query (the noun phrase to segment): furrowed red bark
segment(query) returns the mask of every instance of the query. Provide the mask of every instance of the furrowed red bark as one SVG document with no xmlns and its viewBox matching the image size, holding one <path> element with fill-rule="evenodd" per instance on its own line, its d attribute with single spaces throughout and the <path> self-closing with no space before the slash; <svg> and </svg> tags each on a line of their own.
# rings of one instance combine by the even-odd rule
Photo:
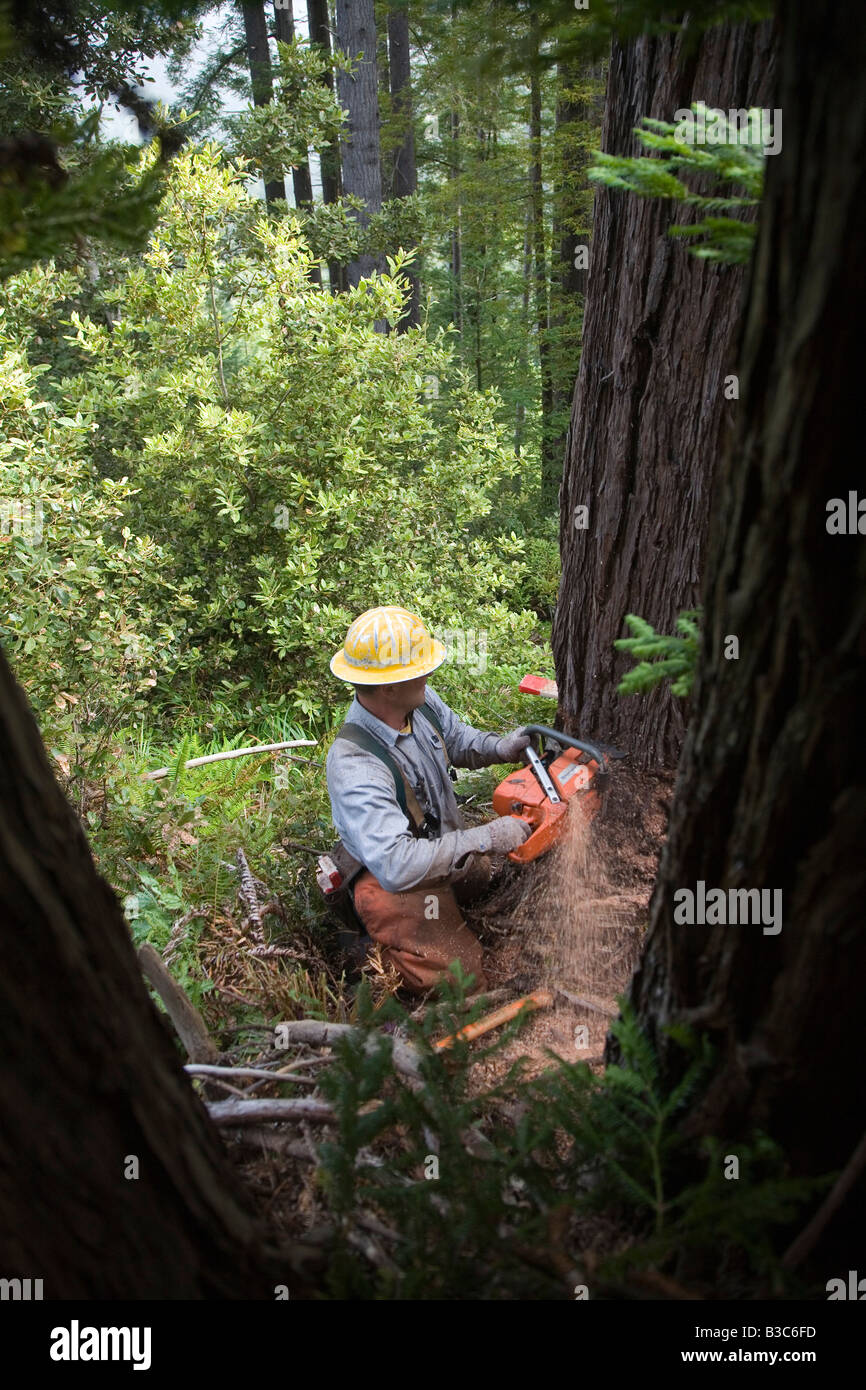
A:
<svg viewBox="0 0 866 1390">
<path fill-rule="evenodd" d="M 820 1174 L 844 1167 L 862 1139 L 866 1078 L 862 1062 L 862 981 L 866 972 L 866 863 L 862 851 L 866 803 L 866 749 L 860 730 L 866 702 L 866 539 L 860 534 L 827 534 L 828 502 L 862 486 L 862 468 L 851 450 L 862 429 L 859 344 L 866 307 L 866 212 L 861 175 L 866 139 L 866 39 L 857 12 L 822 0 L 808 6 L 782 0 L 780 86 L 769 105 L 784 112 L 783 148 L 769 163 L 747 308 L 736 354 L 741 387 L 734 429 L 713 490 L 704 597 L 707 613 L 694 702 L 643 960 L 630 990 L 641 1021 L 659 1050 L 666 1083 L 681 1069 L 678 1051 L 662 1030 L 673 1022 L 707 1032 L 719 1052 L 709 1089 L 689 1115 L 693 1133 L 738 1137 L 759 1126 L 780 1143 L 794 1173 Z M 673 922 L 673 894 L 702 880 L 709 886 L 779 889 L 783 896 L 782 931 L 765 935 L 762 925 L 688 926 Z M 862 1251 L 866 1209 L 862 1179 L 826 1235 L 839 1259 Z M 725 659 L 726 637 L 739 637 L 739 660 Z"/>
<path fill-rule="evenodd" d="M 601 188 L 596 192 L 582 346 L 561 495 L 562 580 L 552 636 L 563 728 L 607 740 L 629 750 L 634 766 L 674 765 L 679 755 L 685 720 L 682 704 L 665 685 L 644 696 L 621 697 L 615 687 L 632 662 L 611 644 L 625 634 L 624 614 L 634 611 L 660 631 L 672 631 L 678 611 L 695 606 L 700 583 L 712 474 L 724 422 L 739 405 L 724 398 L 724 375 L 731 369 L 729 348 L 742 303 L 744 269 L 701 263 L 667 232 L 671 223 L 691 220 L 692 209 Z M 644 115 L 667 120 L 699 98 L 723 108 L 772 105 L 774 46 L 770 25 L 712 28 L 688 51 L 686 22 L 676 34 L 612 43 L 602 149 L 631 156 L 643 152 L 632 130 Z M 575 506 L 589 507 L 588 530 L 574 529 Z"/>
<path fill-rule="evenodd" d="M 0 652 L 0 1041 L 0 1265 L 4 1278 L 41 1278 L 46 1299 L 273 1299 L 276 1281 L 302 1296 L 307 1284 L 295 1268 L 294 1255 L 266 1247 L 228 1168 L 217 1139 L 145 988 L 129 930 L 116 896 L 96 871 L 83 831 L 53 777 L 32 715 Z"/>
</svg>

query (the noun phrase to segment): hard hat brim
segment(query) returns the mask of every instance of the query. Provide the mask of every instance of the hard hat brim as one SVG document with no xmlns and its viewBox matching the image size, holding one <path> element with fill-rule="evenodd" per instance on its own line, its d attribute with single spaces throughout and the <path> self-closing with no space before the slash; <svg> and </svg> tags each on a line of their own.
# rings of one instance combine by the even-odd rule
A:
<svg viewBox="0 0 866 1390">
<path fill-rule="evenodd" d="M 330 670 L 337 678 L 355 685 L 377 685 L 402 683 L 431 673 L 444 663 L 448 652 L 443 643 L 433 639 L 430 643 L 430 651 L 428 655 L 401 665 L 380 669 L 356 666 L 347 661 L 341 648 L 330 661 Z"/>
</svg>

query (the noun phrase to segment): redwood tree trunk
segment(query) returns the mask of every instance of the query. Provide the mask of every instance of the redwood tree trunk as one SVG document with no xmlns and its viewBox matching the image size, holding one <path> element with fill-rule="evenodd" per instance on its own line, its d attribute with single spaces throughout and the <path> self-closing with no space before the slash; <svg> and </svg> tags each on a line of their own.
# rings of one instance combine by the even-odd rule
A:
<svg viewBox="0 0 866 1390">
<path fill-rule="evenodd" d="M 413 121 L 413 109 L 410 60 L 408 7 L 390 8 L 388 16 L 389 72 L 393 113 L 402 125 L 402 138 L 393 155 L 392 197 L 401 198 L 414 194 L 417 189 L 417 173 Z M 405 316 L 398 325 L 398 332 L 404 332 L 420 323 L 420 280 L 416 273 L 408 274 L 409 286 Z"/>
<path fill-rule="evenodd" d="M 653 902 L 646 952 L 630 994 L 660 1051 L 667 1077 L 676 1073 L 676 1052 L 660 1030 L 675 1021 L 707 1031 L 720 1051 L 710 1090 L 690 1119 L 695 1132 L 737 1137 L 757 1124 L 782 1144 L 795 1173 L 821 1173 L 843 1166 L 863 1134 L 866 1094 L 862 1039 L 862 983 L 866 973 L 866 863 L 862 851 L 866 810 L 866 747 L 861 731 L 866 699 L 866 554 L 863 536 L 827 534 L 827 502 L 863 484 L 850 444 L 862 434 L 862 388 L 858 351 L 866 307 L 862 171 L 866 140 L 866 39 L 856 11 L 822 0 L 808 6 L 782 0 L 780 89 L 771 104 L 785 113 L 783 148 L 769 163 L 758 243 L 738 355 L 741 390 L 734 431 L 714 489 L 705 590 L 706 617 L 693 716 L 684 748 L 669 837 Z M 765 936 L 761 926 L 687 926 L 674 924 L 672 894 L 700 880 L 711 886 L 766 887 L 783 891 L 783 929 Z M 861 1190 L 835 1225 L 862 1252 L 866 1209 Z M 725 660 L 725 638 L 739 636 L 739 660 Z"/>
<path fill-rule="evenodd" d="M 685 726 L 682 705 L 665 686 L 646 696 L 619 697 L 615 687 L 631 660 L 613 650 L 613 640 L 626 634 L 623 615 L 634 611 L 662 631 L 671 631 L 679 610 L 695 606 L 701 574 L 712 471 L 724 419 L 740 407 L 723 396 L 732 333 L 741 307 L 744 269 L 707 265 L 667 234 L 670 223 L 689 219 L 679 206 L 600 188 L 596 195 L 582 347 L 561 496 L 562 580 L 552 639 L 564 727 L 622 745 L 638 767 L 675 764 Z M 632 132 L 643 115 L 667 120 L 699 98 L 723 108 L 771 105 L 775 48 L 769 23 L 758 26 L 721 26 L 707 32 L 693 50 L 686 49 L 687 23 L 674 34 L 612 44 L 602 145 L 603 150 L 631 156 L 643 152 Z M 588 529 L 574 529 L 576 506 L 589 507 Z"/>
<path fill-rule="evenodd" d="M 573 364 L 579 359 L 582 316 L 585 303 L 589 273 L 584 254 L 591 241 L 592 193 L 585 176 L 591 147 L 597 146 L 604 107 L 604 83 L 602 62 L 559 63 L 558 67 L 555 154 L 557 165 L 554 198 L 551 277 L 551 324 L 554 331 L 551 358 L 553 428 L 550 455 L 556 470 L 551 474 L 553 508 L 561 481 L 575 373 Z"/>
<path fill-rule="evenodd" d="M 361 54 L 352 74 L 338 73 L 337 87 L 340 103 L 349 113 L 347 130 L 341 146 L 343 194 L 359 196 L 365 206 L 356 215 L 361 227 L 367 227 L 371 214 L 381 211 L 382 200 L 380 160 L 376 30 L 373 0 L 337 0 L 337 22 L 336 37 L 339 48 L 354 60 Z M 348 266 L 349 286 L 356 287 L 362 278 L 368 278 L 380 268 L 378 258 L 367 252 Z"/>
<path fill-rule="evenodd" d="M 292 170 L 292 177 L 295 205 L 299 207 L 312 203 L 313 199 L 310 169 L 307 161 L 303 161 Z M 292 0 L 288 0 L 283 6 L 274 5 L 275 31 L 276 37 L 280 42 L 291 43 L 295 36 Z"/>
<path fill-rule="evenodd" d="M 79 823 L 54 780 L 34 720 L 0 652 L 0 1024 L 0 1268 L 6 1278 L 42 1278 L 45 1299 L 130 1299 L 273 1298 L 275 1279 L 302 1290 L 287 1264 L 265 1256 L 253 1221 L 241 1203 L 215 1134 L 145 989 L 127 924 L 114 894 L 96 870 Z M 132 1156 L 138 1159 L 139 1177 L 125 1177 Z"/>
<path fill-rule="evenodd" d="M 541 506 L 543 511 L 553 511 L 558 488 L 560 460 L 551 454 L 556 445 L 551 433 L 551 419 L 553 407 L 553 385 L 551 373 L 548 266 L 546 242 L 542 154 L 542 105 L 540 75 L 538 61 L 538 16 L 530 11 L 530 31 L 534 46 L 530 76 L 530 194 L 532 215 L 533 273 L 535 324 L 539 358 L 541 421 Z"/>
</svg>

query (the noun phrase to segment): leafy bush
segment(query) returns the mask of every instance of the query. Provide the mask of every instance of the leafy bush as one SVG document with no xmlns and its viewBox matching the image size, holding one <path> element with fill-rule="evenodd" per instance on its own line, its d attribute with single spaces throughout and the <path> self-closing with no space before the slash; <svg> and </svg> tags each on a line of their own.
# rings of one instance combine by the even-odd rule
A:
<svg viewBox="0 0 866 1390">
<path fill-rule="evenodd" d="M 206 146 L 185 151 L 171 166 L 168 191 L 144 261 L 118 258 L 90 299 L 91 314 L 68 308 L 82 281 L 49 265 L 9 280 L 2 298 L 4 493 L 42 498 L 46 527 L 41 549 L 20 537 L 4 538 L 9 563 L 0 579 L 5 615 L 2 634 L 49 738 L 98 776 L 116 730 L 141 725 L 200 727 L 203 703 L 227 733 L 282 711 L 294 720 L 323 726 L 345 691 L 327 682 L 327 660 L 357 612 L 394 601 L 416 609 L 435 628 L 485 634 L 486 655 L 500 687 L 532 664 L 535 618 L 514 611 L 525 568 L 523 539 L 490 529 L 491 495 L 515 466 L 492 392 L 477 392 L 453 360 L 443 335 L 378 333 L 376 322 L 398 318 L 405 288 L 398 256 L 389 274 L 335 297 L 310 283 L 310 257 L 293 216 L 269 220 L 247 186 L 247 169 Z M 24 344 L 54 309 L 67 313 L 62 375 L 28 363 Z M 452 694 L 477 694 L 478 662 L 445 677 Z"/>
<path fill-rule="evenodd" d="M 50 399 L 39 399 L 40 378 L 46 367 L 30 369 L 23 351 L 10 345 L 0 317 L 0 458 L 4 515 L 0 533 L 0 636 L 36 709 L 46 741 L 64 756 L 66 774 L 73 783 L 85 775 L 100 778 L 112 762 L 111 743 L 121 723 L 132 724 L 145 709 L 145 698 L 155 683 L 166 633 L 157 612 L 163 556 L 151 537 L 134 536 L 122 522 L 134 491 L 128 479 L 100 477 L 89 458 L 96 426 L 91 413 L 77 409 L 70 415 Z M 30 282 L 39 281 L 42 271 L 29 271 Z"/>
</svg>

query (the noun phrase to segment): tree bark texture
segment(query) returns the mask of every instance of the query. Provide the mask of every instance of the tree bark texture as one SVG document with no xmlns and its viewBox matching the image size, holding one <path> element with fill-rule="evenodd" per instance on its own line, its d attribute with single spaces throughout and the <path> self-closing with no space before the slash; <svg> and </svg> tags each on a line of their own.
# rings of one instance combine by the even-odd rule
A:
<svg viewBox="0 0 866 1390">
<path fill-rule="evenodd" d="M 203 1107 L 183 1071 L 180 1058 L 147 994 L 126 921 L 114 893 L 96 871 L 80 824 L 56 784 L 26 700 L 0 652 L 0 1054 L 0 1268 L 6 1278 L 43 1278 L 45 1299 L 134 1299 L 273 1298 L 274 1251 L 265 1259 L 256 1225 L 244 1208 Z M 301 1291 L 302 1284 L 286 1262 L 282 1281 Z M 138 1161 L 138 1178 L 126 1176 L 133 1156 Z"/>
<path fill-rule="evenodd" d="M 337 45 L 350 58 L 358 60 L 353 73 L 338 73 L 337 86 L 340 103 L 350 113 L 345 136 L 341 141 L 342 182 L 344 195 L 357 195 L 365 205 L 356 215 L 360 226 L 367 227 L 371 214 L 381 211 L 382 200 L 380 158 L 376 31 L 373 0 L 337 0 Z M 369 278 L 380 268 L 379 259 L 366 252 L 348 266 L 349 287 L 356 287 L 362 278 Z"/>
<path fill-rule="evenodd" d="M 692 209 L 601 188 L 595 196 L 590 268 L 579 373 L 575 390 L 560 500 L 563 572 L 552 638 L 564 728 L 622 745 L 637 767 L 672 766 L 679 755 L 684 727 L 684 707 L 665 685 L 644 696 L 620 697 L 615 687 L 632 662 L 611 645 L 627 632 L 622 621 L 629 611 L 642 616 L 660 631 L 671 631 L 679 611 L 697 604 L 711 483 L 723 422 L 739 405 L 724 398 L 724 375 L 731 370 L 729 349 L 741 306 L 744 269 L 701 263 L 667 232 L 670 224 L 691 220 Z M 697 99 L 719 108 L 769 106 L 774 77 L 774 41 L 770 25 L 711 28 L 690 50 L 687 21 L 674 34 L 612 43 L 602 141 L 603 150 L 631 156 L 643 152 L 632 130 L 644 115 L 670 120 Z M 575 529 L 576 506 L 589 507 L 588 529 Z"/>
<path fill-rule="evenodd" d="M 866 974 L 866 862 L 862 853 L 866 808 L 866 751 L 861 728 L 866 704 L 866 541 L 862 535 L 827 534 L 827 502 L 863 485 L 851 444 L 862 435 L 862 393 L 858 351 L 866 308 L 866 208 L 861 181 L 866 141 L 866 36 L 856 11 L 821 0 L 808 6 L 782 0 L 780 86 L 772 106 L 784 112 L 783 146 L 769 163 L 747 309 L 737 349 L 741 388 L 732 438 L 720 466 L 713 498 L 704 595 L 706 614 L 693 714 L 683 753 L 668 840 L 653 901 L 646 951 L 630 993 L 658 1048 L 668 1077 L 678 1070 L 676 1051 L 660 1030 L 676 1021 L 707 1032 L 720 1051 L 710 1089 L 690 1117 L 694 1131 L 735 1137 L 758 1125 L 782 1144 L 795 1173 L 821 1173 L 843 1167 L 863 1134 L 866 1097 L 862 1042 L 862 982 Z M 686 926 L 673 923 L 673 893 L 700 880 L 711 886 L 767 887 L 783 892 L 783 929 L 765 936 L 761 926 Z M 862 1244 L 866 1214 L 861 1178 L 859 1203 L 850 1200 L 841 1225 Z M 739 636 L 739 660 L 725 660 L 725 638 Z"/>
</svg>

